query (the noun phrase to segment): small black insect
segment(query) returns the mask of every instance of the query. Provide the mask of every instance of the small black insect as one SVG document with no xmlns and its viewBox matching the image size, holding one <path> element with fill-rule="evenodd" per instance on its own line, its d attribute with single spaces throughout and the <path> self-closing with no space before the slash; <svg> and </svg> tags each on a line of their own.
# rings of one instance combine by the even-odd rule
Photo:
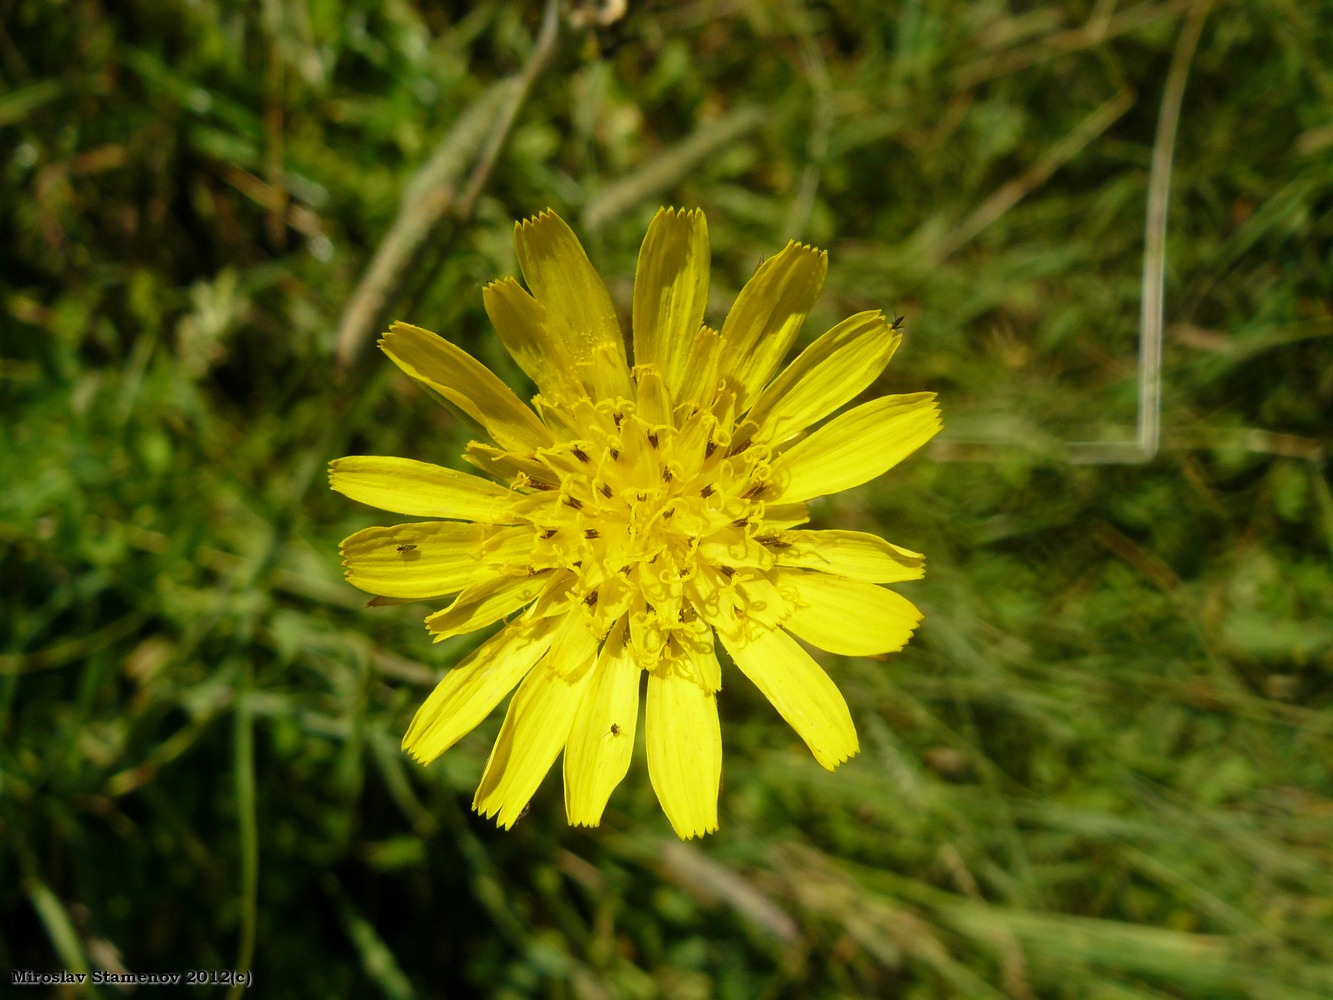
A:
<svg viewBox="0 0 1333 1000">
<path fill-rule="evenodd" d="M 622 731 L 618 723 L 612 723 L 610 727 L 610 731 L 611 735 L 616 736 L 620 735 Z"/>
<path fill-rule="evenodd" d="M 896 331 L 901 329 L 905 321 L 905 316 L 900 315 L 894 319 L 891 325 L 891 330 Z"/>
<path fill-rule="evenodd" d="M 413 551 L 417 549 L 417 544 L 401 544 L 397 546 L 397 552 L 401 554 L 405 554 Z"/>
</svg>

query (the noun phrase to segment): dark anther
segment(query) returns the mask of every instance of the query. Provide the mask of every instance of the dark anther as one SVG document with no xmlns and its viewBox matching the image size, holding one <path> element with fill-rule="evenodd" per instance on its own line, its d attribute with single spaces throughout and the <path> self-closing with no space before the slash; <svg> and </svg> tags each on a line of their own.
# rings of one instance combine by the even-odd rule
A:
<svg viewBox="0 0 1333 1000">
<path fill-rule="evenodd" d="M 537 480 L 529 480 L 528 486 L 541 491 L 550 491 L 556 488 L 554 485 Z"/>
<path fill-rule="evenodd" d="M 729 566 L 723 565 L 718 568 L 722 574 L 728 578 L 734 577 L 735 569 Z"/>
<path fill-rule="evenodd" d="M 570 496 L 563 497 L 563 502 L 567 505 L 575 509 L 582 509 L 583 505 L 577 498 Z"/>
<path fill-rule="evenodd" d="M 548 528 L 542 530 L 540 537 L 543 541 L 557 535 L 558 529 L 554 528 Z"/>
<path fill-rule="evenodd" d="M 619 428 L 624 418 L 623 414 L 619 413 L 615 413 L 613 416 L 614 423 L 617 428 Z"/>
<path fill-rule="evenodd" d="M 600 536 L 600 532 L 596 529 L 585 529 L 584 535 L 586 539 L 595 539 Z"/>
<path fill-rule="evenodd" d="M 645 602 L 645 609 L 647 614 L 655 614 L 655 607 L 651 603 Z"/>
<path fill-rule="evenodd" d="M 609 484 L 604 483 L 598 488 L 604 497 L 609 498 L 613 497 L 613 491 Z"/>
<path fill-rule="evenodd" d="M 750 522 L 748 518 L 743 517 L 732 522 L 731 527 L 746 528 Z"/>
<path fill-rule="evenodd" d="M 705 450 L 705 458 L 709 458 L 713 454 L 717 447 L 717 443 L 710 439 L 706 445 Z"/>
<path fill-rule="evenodd" d="M 617 448 L 613 447 L 609 449 L 610 458 L 614 461 L 618 460 L 620 453 Z"/>
<path fill-rule="evenodd" d="M 655 450 L 659 444 L 657 432 L 648 433 L 648 441 Z"/>
<path fill-rule="evenodd" d="M 706 499 L 716 492 L 714 487 L 710 484 L 702 489 L 700 493 L 701 497 Z"/>
<path fill-rule="evenodd" d="M 664 482 L 672 482 L 672 474 L 669 468 L 663 467 L 661 477 Z"/>
<path fill-rule="evenodd" d="M 755 499 L 761 495 L 767 487 L 767 483 L 763 482 L 757 482 L 752 485 L 741 495 L 741 499 L 750 500 Z"/>
<path fill-rule="evenodd" d="M 674 514 L 674 508 L 668 508 L 663 511 L 662 516 L 663 520 L 669 520 Z"/>
<path fill-rule="evenodd" d="M 590 458 L 582 449 L 577 446 L 572 446 L 572 454 L 581 462 L 586 464 L 590 462 Z"/>
<path fill-rule="evenodd" d="M 584 600 L 584 604 L 590 607 L 594 607 L 598 601 L 598 593 L 594 590 L 587 595 Z"/>
<path fill-rule="evenodd" d="M 787 549 L 791 547 L 790 543 L 786 542 L 775 536 L 769 536 L 758 539 L 760 543 L 769 548 L 779 550 Z"/>
</svg>

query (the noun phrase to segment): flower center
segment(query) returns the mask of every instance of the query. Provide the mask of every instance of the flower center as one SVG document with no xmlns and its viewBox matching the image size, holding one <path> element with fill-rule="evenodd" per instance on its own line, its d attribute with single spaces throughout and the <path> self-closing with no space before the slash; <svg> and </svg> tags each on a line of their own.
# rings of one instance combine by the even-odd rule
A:
<svg viewBox="0 0 1333 1000">
<path fill-rule="evenodd" d="M 537 400 L 538 408 L 559 443 L 535 453 L 542 471 L 517 475 L 514 487 L 534 490 L 523 514 L 536 532 L 530 572 L 553 572 L 552 587 L 562 590 L 571 609 L 583 608 L 589 628 L 599 637 L 623 620 L 645 661 L 658 659 L 673 641 L 683 642 L 703 627 L 700 618 L 733 620 L 747 605 L 746 585 L 760 582 L 773 563 L 772 547 L 779 544 L 771 529 L 765 537 L 765 497 L 775 492 L 768 448 L 751 440 L 754 424 L 735 424 L 731 393 L 721 392 L 710 408 L 688 403 L 669 409 L 648 398 L 641 381 L 637 400 L 581 401 L 567 408 Z"/>
</svg>

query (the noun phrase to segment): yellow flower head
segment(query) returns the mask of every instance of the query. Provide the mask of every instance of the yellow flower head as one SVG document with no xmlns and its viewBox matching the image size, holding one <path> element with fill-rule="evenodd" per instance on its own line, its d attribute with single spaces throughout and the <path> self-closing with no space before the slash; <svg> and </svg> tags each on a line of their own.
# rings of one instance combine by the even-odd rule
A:
<svg viewBox="0 0 1333 1000">
<path fill-rule="evenodd" d="M 474 358 L 430 331 L 396 322 L 379 345 L 402 370 L 480 423 L 491 442 L 470 442 L 464 457 L 491 479 L 397 457 L 349 457 L 332 462 L 332 488 L 378 508 L 433 520 L 358 531 L 342 543 L 348 581 L 365 591 L 392 599 L 449 601 L 425 621 L 437 641 L 507 619 L 507 625 L 447 674 L 415 715 L 402 746 L 426 764 L 475 727 L 517 685 L 473 805 L 508 829 L 515 822 L 563 749 L 566 814 L 572 824 L 597 825 L 612 791 L 628 771 L 639 714 L 640 674 L 647 672 L 645 734 L 650 779 L 668 819 L 682 839 L 716 830 L 722 752 L 716 697 L 723 684 L 714 637 L 829 770 L 859 752 L 855 728 L 841 692 L 795 638 L 846 656 L 901 650 L 922 617 L 913 604 L 880 585 L 922 577 L 923 557 L 860 531 L 794 530 L 807 520 L 807 500 L 857 486 L 881 474 L 923 445 L 941 426 L 933 393 L 887 396 L 864 403 L 809 430 L 871 385 L 896 350 L 901 337 L 879 311 L 861 312 L 829 330 L 774 376 L 824 284 L 826 253 L 794 242 L 759 266 L 716 332 L 703 324 L 709 278 L 709 241 L 703 213 L 662 209 L 651 224 L 639 255 L 632 305 L 632 368 L 610 296 L 570 228 L 549 210 L 516 226 L 516 253 L 530 292 L 510 277 L 485 287 L 484 304 L 504 347 L 539 387 L 530 407 Z"/>
</svg>

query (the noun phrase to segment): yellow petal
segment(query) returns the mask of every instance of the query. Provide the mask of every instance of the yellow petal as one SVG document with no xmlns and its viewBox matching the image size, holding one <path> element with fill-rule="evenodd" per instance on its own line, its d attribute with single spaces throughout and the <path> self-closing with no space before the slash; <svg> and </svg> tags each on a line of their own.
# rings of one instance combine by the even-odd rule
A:
<svg viewBox="0 0 1333 1000">
<path fill-rule="evenodd" d="M 793 606 L 787 598 L 769 579 L 761 575 L 738 581 L 735 586 L 736 592 L 740 595 L 747 618 L 764 626 L 775 627 L 783 623 L 793 612 Z"/>
<path fill-rule="evenodd" d="M 513 480 L 520 472 L 531 480 L 542 481 L 549 475 L 549 469 L 535 458 L 535 454 L 530 456 L 494 447 L 478 441 L 470 441 L 465 448 L 463 460 L 473 465 L 489 475 L 502 480 Z"/>
<path fill-rule="evenodd" d="M 498 444 L 507 449 L 531 451 L 554 443 L 551 434 L 532 411 L 489 369 L 456 346 L 433 332 L 397 321 L 380 341 L 381 348 L 405 373 L 434 390 L 482 426 Z"/>
<path fill-rule="evenodd" d="M 602 636 L 597 633 L 593 617 L 586 606 L 580 602 L 563 614 L 553 640 L 549 661 L 551 669 L 563 676 L 575 676 L 595 660 Z"/>
<path fill-rule="evenodd" d="M 609 293 L 572 230 L 553 212 L 548 210 L 515 226 L 515 248 L 524 277 L 535 298 L 544 306 L 552 335 L 563 339 L 566 352 L 583 378 L 591 382 L 597 398 L 627 396 L 629 384 L 623 337 Z"/>
<path fill-rule="evenodd" d="M 330 484 L 333 489 L 355 500 L 381 509 L 409 515 L 513 524 L 507 509 L 520 497 L 496 483 L 440 466 L 404 458 L 371 456 L 350 456 L 330 462 Z"/>
<path fill-rule="evenodd" d="M 546 309 L 512 278 L 505 278 L 487 285 L 483 290 L 484 306 L 505 349 L 545 396 L 553 400 L 571 403 L 586 394 L 575 374 L 563 340 L 552 332 Z"/>
<path fill-rule="evenodd" d="M 901 335 L 893 331 L 881 312 L 870 311 L 854 315 L 831 329 L 807 348 L 763 390 L 749 413 L 749 419 L 761 425 L 764 439 L 774 444 L 780 444 L 850 401 L 871 384 L 887 364 L 901 341 Z"/>
<path fill-rule="evenodd" d="M 653 218 L 641 247 L 634 282 L 632 325 L 635 365 L 657 365 L 674 399 L 680 386 L 691 339 L 702 325 L 709 285 L 710 247 L 705 217 L 700 210 L 686 211 L 662 208 Z"/>
<path fill-rule="evenodd" d="M 805 742 L 819 763 L 829 771 L 859 752 L 859 742 L 845 699 L 827 674 L 798 643 L 780 629 L 754 629 L 748 642 L 724 640 L 735 662 Z"/>
<path fill-rule="evenodd" d="M 452 636 L 473 631 L 517 611 L 535 599 L 550 581 L 548 575 L 518 577 L 497 577 L 481 581 L 465 589 L 449 607 L 427 617 L 425 623 L 437 643 Z"/>
<path fill-rule="evenodd" d="M 488 529 L 480 550 L 480 558 L 492 572 L 507 576 L 527 575 L 531 565 L 534 540 L 533 530 L 530 524 L 522 524 L 509 528 Z"/>
<path fill-rule="evenodd" d="M 774 581 L 779 587 L 790 588 L 795 595 L 796 608 L 784 624 L 786 628 L 807 642 L 833 653 L 854 656 L 868 656 L 902 649 L 922 619 L 922 613 L 901 595 L 879 586 L 820 573 L 778 569 L 774 571 Z"/>
<path fill-rule="evenodd" d="M 524 678 L 512 700 L 474 799 L 473 808 L 487 817 L 498 816 L 498 824 L 508 829 L 516 822 L 567 741 L 575 715 L 592 675 L 592 670 L 586 668 L 575 676 L 567 677 L 551 669 L 547 661 L 543 661 Z"/>
<path fill-rule="evenodd" d="M 774 548 L 777 564 L 786 567 L 811 569 L 870 583 L 893 583 L 919 579 L 924 575 L 924 556 L 892 544 L 872 534 L 845 530 L 808 530 L 784 532 L 776 540 L 777 544 Z"/>
<path fill-rule="evenodd" d="M 766 505 L 763 518 L 763 524 L 766 529 L 779 530 L 789 529 L 805 523 L 810 519 L 807 505 L 801 501 L 795 503 L 771 503 Z"/>
<path fill-rule="evenodd" d="M 879 476 L 922 446 L 942 428 L 934 392 L 882 397 L 856 407 L 834 418 L 807 437 L 783 452 L 774 464 L 785 472 L 779 495 L 773 498 L 774 503 L 801 501 L 846 490 Z"/>
<path fill-rule="evenodd" d="M 740 292 L 725 320 L 721 334 L 721 374 L 737 392 L 737 410 L 743 412 L 782 361 L 795 339 L 805 318 L 820 293 L 827 270 L 827 254 L 811 247 L 791 242 L 779 253 L 763 262 Z"/>
<path fill-rule="evenodd" d="M 671 396 L 668 392 L 660 370 L 654 365 L 636 366 L 638 415 L 650 425 L 657 426 L 665 425 L 671 421 L 673 408 Z"/>
<path fill-rule="evenodd" d="M 687 839 L 715 831 L 717 827 L 717 804 L 721 775 L 722 747 L 715 695 L 708 692 L 690 675 L 665 664 L 649 673 L 645 718 L 647 755 L 650 780 L 664 811 L 678 836 Z"/>
<path fill-rule="evenodd" d="M 715 638 L 713 629 L 700 619 L 679 627 L 673 637 L 673 643 L 680 651 L 681 658 L 680 665 L 706 692 L 715 693 L 722 689 L 721 669 L 715 653 Z"/>
<path fill-rule="evenodd" d="M 720 357 L 720 338 L 718 332 L 704 325 L 689 340 L 685 363 L 673 388 L 674 397 L 678 403 L 693 403 L 704 408 L 712 403 L 717 386 Z"/>
<path fill-rule="evenodd" d="M 417 599 L 454 593 L 485 577 L 497 574 L 497 569 L 483 558 L 486 544 L 502 543 L 512 548 L 531 544 L 532 530 L 526 525 L 510 529 L 491 529 L 492 539 L 483 525 L 446 521 L 431 521 L 364 529 L 345 539 L 341 547 L 348 582 L 367 592 L 387 597 Z"/>
<path fill-rule="evenodd" d="M 564 755 L 564 781 L 567 818 L 571 825 L 598 826 L 610 795 L 627 773 L 632 755 L 637 725 L 639 690 L 641 673 L 623 642 L 621 628 L 612 629 L 598 659 L 593 675 L 574 720 Z"/>
<path fill-rule="evenodd" d="M 496 634 L 446 674 L 416 713 L 403 740 L 402 748 L 422 764 L 429 763 L 477 726 L 545 654 L 551 641 L 548 627 L 524 628 L 512 625 Z"/>
</svg>

